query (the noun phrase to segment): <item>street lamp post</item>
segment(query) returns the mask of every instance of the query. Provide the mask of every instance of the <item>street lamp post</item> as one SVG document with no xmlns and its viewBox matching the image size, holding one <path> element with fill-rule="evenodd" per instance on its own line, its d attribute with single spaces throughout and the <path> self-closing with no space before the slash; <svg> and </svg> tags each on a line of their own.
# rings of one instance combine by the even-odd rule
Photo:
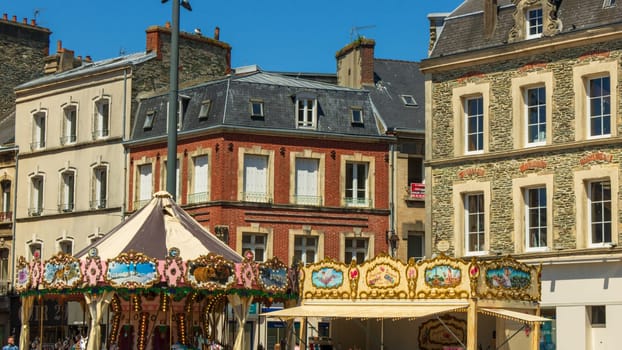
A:
<svg viewBox="0 0 622 350">
<path fill-rule="evenodd" d="M 176 200 L 176 178 L 177 158 L 176 154 L 177 142 L 178 106 L 178 80 L 179 58 L 179 34 L 180 0 L 174 0 L 172 3 L 172 14 L 170 66 L 169 91 L 168 121 L 167 156 L 167 169 L 166 190 L 170 193 L 173 200 Z M 192 10 L 188 0 L 181 0 L 181 6 L 190 11 Z M 162 0 L 163 4 L 169 0 Z"/>
</svg>

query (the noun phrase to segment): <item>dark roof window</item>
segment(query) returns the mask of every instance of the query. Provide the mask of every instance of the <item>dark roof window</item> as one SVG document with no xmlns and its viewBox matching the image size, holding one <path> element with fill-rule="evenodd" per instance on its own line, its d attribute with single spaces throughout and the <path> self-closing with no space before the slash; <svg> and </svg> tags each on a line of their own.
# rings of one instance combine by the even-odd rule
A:
<svg viewBox="0 0 622 350">
<path fill-rule="evenodd" d="M 211 106 L 211 100 L 205 100 L 201 102 L 201 107 L 200 109 L 198 118 L 201 119 L 206 119 L 210 110 Z"/>
<path fill-rule="evenodd" d="M 604 0 L 603 7 L 603 8 L 614 7 L 616 6 L 615 0 Z"/>
<path fill-rule="evenodd" d="M 147 111 L 145 121 L 142 128 L 147 130 L 152 128 L 156 113 L 155 109 L 150 111 Z"/>
<path fill-rule="evenodd" d="M 352 123 L 355 124 L 363 124 L 363 111 L 361 107 L 352 107 L 351 111 L 352 113 Z"/>
<path fill-rule="evenodd" d="M 249 106 L 250 108 L 251 117 L 264 117 L 264 107 L 263 109 L 264 104 L 262 100 L 254 99 L 252 99 Z"/>
<path fill-rule="evenodd" d="M 412 95 L 401 95 L 401 97 L 403 101 L 406 106 L 415 107 L 419 106 L 417 102 Z"/>
</svg>

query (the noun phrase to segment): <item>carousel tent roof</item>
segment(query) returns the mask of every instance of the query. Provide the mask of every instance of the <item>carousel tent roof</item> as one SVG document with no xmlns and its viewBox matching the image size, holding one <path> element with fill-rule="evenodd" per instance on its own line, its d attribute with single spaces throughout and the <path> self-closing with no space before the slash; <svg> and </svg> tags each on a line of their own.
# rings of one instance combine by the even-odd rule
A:
<svg viewBox="0 0 622 350">
<path fill-rule="evenodd" d="M 170 248 L 179 248 L 179 254 L 184 260 L 193 259 L 209 253 L 217 254 L 232 262 L 239 262 L 243 260 L 241 256 L 214 235 L 210 233 L 172 200 L 169 193 L 162 191 L 154 194 L 153 198 L 149 203 L 113 229 L 99 240 L 80 251 L 75 256 L 79 258 L 85 258 L 93 247 L 97 248 L 99 257 L 103 259 L 110 259 L 132 250 L 142 253 L 152 258 L 165 259 Z"/>
</svg>

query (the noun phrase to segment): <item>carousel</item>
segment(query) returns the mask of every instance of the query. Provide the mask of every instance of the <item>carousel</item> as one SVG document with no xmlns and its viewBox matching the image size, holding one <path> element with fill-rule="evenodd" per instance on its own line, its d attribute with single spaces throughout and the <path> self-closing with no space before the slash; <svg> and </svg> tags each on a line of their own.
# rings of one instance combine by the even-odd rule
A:
<svg viewBox="0 0 622 350">
<path fill-rule="evenodd" d="M 328 259 L 322 262 L 301 267 L 299 277 L 301 303 L 297 306 L 263 314 L 264 317 L 289 321 L 296 320 L 305 325 L 317 321 L 330 322 L 330 334 L 321 338 L 306 335 L 306 330 L 314 327 L 301 327 L 298 337 L 300 348 L 323 349 L 414 349 L 437 350 L 516 349 L 538 349 L 539 324 L 550 320 L 540 317 L 541 266 L 525 265 L 509 256 L 493 260 L 461 260 L 442 255 L 435 258 L 416 262 L 411 258 L 406 264 L 385 254 L 359 264 L 354 261 L 349 265 Z"/>
<path fill-rule="evenodd" d="M 47 302 L 52 300 L 62 307 L 70 303 L 79 303 L 84 313 L 87 327 L 79 337 L 83 347 L 89 350 L 110 349 L 128 350 L 165 349 L 245 349 L 243 332 L 251 303 L 269 303 L 294 299 L 296 295 L 290 286 L 297 285 L 289 281 L 295 276 L 286 265 L 275 258 L 263 263 L 256 263 L 250 251 L 241 256 L 205 229 L 173 201 L 167 192 L 158 192 L 150 202 L 99 240 L 73 256 L 60 253 L 44 261 L 35 257 L 31 262 L 20 256 L 16 267 L 15 288 L 21 300 L 20 318 L 22 325 L 19 336 L 20 349 L 64 348 L 54 343 L 61 334 L 45 335 L 44 317 L 38 317 L 39 321 L 32 321 L 33 311 L 42 315 Z"/>
</svg>

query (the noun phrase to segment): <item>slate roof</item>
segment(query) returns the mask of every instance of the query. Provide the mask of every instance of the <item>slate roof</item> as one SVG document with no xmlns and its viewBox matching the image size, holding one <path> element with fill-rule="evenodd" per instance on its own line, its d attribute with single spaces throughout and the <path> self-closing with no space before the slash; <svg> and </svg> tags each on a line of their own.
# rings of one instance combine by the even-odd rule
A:
<svg viewBox="0 0 622 350">
<path fill-rule="evenodd" d="M 483 0 L 466 0 L 445 19 L 445 24 L 429 57 L 431 58 L 450 55 L 468 51 L 493 47 L 507 44 L 509 32 L 514 24 L 513 14 L 517 7 L 508 0 L 498 0 L 498 12 L 497 25 L 491 39 L 484 36 Z M 557 18 L 562 22 L 562 30 L 558 35 L 615 23 L 622 23 L 622 8 L 621 3 L 611 7 L 603 8 L 603 0 L 558 0 Z"/>
<path fill-rule="evenodd" d="M 368 91 L 348 88 L 326 83 L 256 70 L 248 73 L 231 75 L 223 79 L 215 80 L 179 90 L 179 94 L 189 99 L 179 135 L 219 127 L 262 129 L 274 131 L 294 131 L 303 133 L 336 134 L 359 136 L 380 136 Z M 168 93 L 144 98 L 140 101 L 132 131 L 130 143 L 148 139 L 166 136 L 166 122 Z M 307 94 L 317 98 L 318 106 L 317 129 L 297 129 L 296 120 L 296 95 Z M 250 117 L 250 99 L 263 101 L 264 118 Z M 351 122 L 351 107 L 362 107 L 364 123 L 359 125 Z M 211 100 L 211 107 L 207 118 L 198 119 L 202 101 Z M 151 128 L 144 128 L 146 116 L 149 111 L 155 111 L 155 117 Z"/>
<path fill-rule="evenodd" d="M 374 74 L 375 86 L 368 88 L 375 107 L 383 121 L 387 129 L 408 129 L 412 131 L 416 131 L 425 132 L 425 113 L 424 102 L 425 97 L 424 76 L 420 71 L 418 62 L 402 61 L 382 59 L 374 59 Z M 418 106 L 407 106 L 402 99 L 401 95 L 408 95 L 413 96 Z"/>
<path fill-rule="evenodd" d="M 5 145 L 14 144 L 15 140 L 15 119 L 16 113 L 14 109 L 13 111 L 4 116 L 0 120 L 0 147 Z"/>
<path fill-rule="evenodd" d="M 69 78 L 111 69 L 124 66 L 140 64 L 156 57 L 156 52 L 151 52 L 147 53 L 143 52 L 136 53 L 92 62 L 87 62 L 83 61 L 81 65 L 72 69 L 58 73 L 44 76 L 40 78 L 29 81 L 16 87 L 17 90 L 32 87 L 57 81 L 65 80 Z"/>
</svg>

